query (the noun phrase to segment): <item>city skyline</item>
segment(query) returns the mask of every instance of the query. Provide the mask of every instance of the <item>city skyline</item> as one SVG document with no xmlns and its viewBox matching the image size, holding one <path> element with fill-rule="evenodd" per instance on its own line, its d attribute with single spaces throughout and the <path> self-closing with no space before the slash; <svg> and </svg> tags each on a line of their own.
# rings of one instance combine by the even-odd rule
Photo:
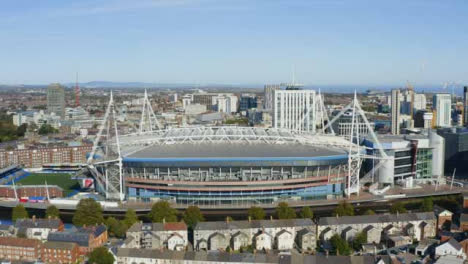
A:
<svg viewBox="0 0 468 264">
<path fill-rule="evenodd" d="M 277 83 L 290 81 L 294 66 L 297 80 L 308 85 L 388 85 L 400 87 L 408 80 L 417 85 L 441 85 L 446 82 L 466 83 L 468 55 L 462 49 L 468 45 L 468 38 L 462 30 L 468 26 L 464 15 L 468 6 L 464 1 L 397 1 L 376 4 L 368 1 L 231 1 L 189 0 L 145 0 L 136 2 L 121 0 L 82 2 L 43 1 L 39 4 L 26 1 L 5 1 L 0 4 L 2 19 L 0 26 L 9 40 L 0 43 L 0 47 L 4 52 L 2 58 L 5 63 L 0 68 L 4 74 L 0 81 L 4 84 L 42 84 L 54 82 L 68 83 L 74 80 L 75 73 L 79 72 L 81 82 L 101 80 L 120 82 L 134 81 L 156 83 L 247 84 Z"/>
</svg>

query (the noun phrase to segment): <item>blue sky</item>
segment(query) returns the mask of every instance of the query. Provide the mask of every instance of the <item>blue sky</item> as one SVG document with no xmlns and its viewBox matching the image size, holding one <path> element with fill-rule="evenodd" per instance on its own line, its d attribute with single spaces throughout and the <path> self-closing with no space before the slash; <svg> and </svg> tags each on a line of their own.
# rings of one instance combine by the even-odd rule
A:
<svg viewBox="0 0 468 264">
<path fill-rule="evenodd" d="M 78 70 L 82 82 L 97 80 L 172 83 L 191 83 L 256 84 L 285 82 L 290 80 L 294 64 L 297 80 L 308 85 L 342 84 L 355 85 L 404 85 L 407 79 L 416 84 L 440 84 L 444 82 L 468 82 L 468 1 L 442 0 L 368 1 L 358 0 L 135 0 L 0 0 L 0 83 L 30 84 L 73 81 Z"/>
</svg>

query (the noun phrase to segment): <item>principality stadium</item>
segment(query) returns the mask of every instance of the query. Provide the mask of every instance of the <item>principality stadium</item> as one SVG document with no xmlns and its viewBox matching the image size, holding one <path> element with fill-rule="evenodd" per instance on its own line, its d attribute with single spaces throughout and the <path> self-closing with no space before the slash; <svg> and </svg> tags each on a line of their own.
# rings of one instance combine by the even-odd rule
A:
<svg viewBox="0 0 468 264">
<path fill-rule="evenodd" d="M 162 199 L 185 205 L 269 204 L 285 200 L 302 200 L 323 199 L 340 196 L 358 186 L 349 175 L 358 175 L 361 159 L 353 159 L 359 151 L 359 147 L 343 137 L 321 133 L 304 132 L 285 129 L 227 126 L 215 127 L 199 126 L 164 129 L 141 129 L 136 133 L 125 135 L 118 135 L 117 124 L 113 130 L 112 120 L 115 116 L 112 97 L 105 118 L 108 123 L 103 123 L 88 161 L 88 167 L 96 181 L 96 188 L 109 199 L 119 200 L 152 201 Z M 141 117 L 154 115 L 150 109 Z"/>
</svg>

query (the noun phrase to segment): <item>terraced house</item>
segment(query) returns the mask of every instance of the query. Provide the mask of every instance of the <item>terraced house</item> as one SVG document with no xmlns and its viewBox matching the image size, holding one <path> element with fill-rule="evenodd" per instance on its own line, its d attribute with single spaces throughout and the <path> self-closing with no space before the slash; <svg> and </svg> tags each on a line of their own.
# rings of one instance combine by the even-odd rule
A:
<svg viewBox="0 0 468 264">
<path fill-rule="evenodd" d="M 161 249 L 165 248 L 171 250 L 184 250 L 188 244 L 188 233 L 186 224 L 182 222 L 167 223 L 135 223 L 127 232 L 127 239 L 125 240 L 124 247 L 129 248 L 156 249 Z"/>
<path fill-rule="evenodd" d="M 333 235 L 337 234 L 349 241 L 353 239 L 359 232 L 365 232 L 367 235 L 367 243 L 375 243 L 398 240 L 395 237 L 403 237 L 415 240 L 420 241 L 428 237 L 434 237 L 436 234 L 436 218 L 433 212 L 428 212 L 424 213 L 414 213 L 383 215 L 368 215 L 354 216 L 328 217 L 320 218 L 318 225 L 317 232 L 322 244 L 326 244 Z"/>
<path fill-rule="evenodd" d="M 268 250 L 272 249 L 283 250 L 293 249 L 295 244 L 299 245 L 304 250 L 311 250 L 316 248 L 316 226 L 311 219 L 271 220 L 257 220 L 235 221 L 202 222 L 197 224 L 194 230 L 194 248 L 197 250 L 224 250 L 229 247 L 234 250 L 238 250 L 243 247 L 252 246 L 258 250 Z"/>
</svg>

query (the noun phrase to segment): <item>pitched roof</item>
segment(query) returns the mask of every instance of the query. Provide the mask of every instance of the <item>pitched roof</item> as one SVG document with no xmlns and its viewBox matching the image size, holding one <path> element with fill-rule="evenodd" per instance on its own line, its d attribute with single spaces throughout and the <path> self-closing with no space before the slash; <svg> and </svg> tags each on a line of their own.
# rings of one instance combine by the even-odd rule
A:
<svg viewBox="0 0 468 264">
<path fill-rule="evenodd" d="M 292 263 L 297 264 L 366 264 L 375 264 L 378 260 L 382 260 L 384 264 L 391 263 L 390 256 L 333 256 L 311 255 L 294 254 L 289 255 L 279 254 L 266 254 L 258 253 L 254 254 L 248 253 L 230 253 L 218 251 L 211 251 L 207 252 L 203 251 L 192 251 L 182 252 L 165 250 L 167 251 L 127 248 L 118 248 L 116 255 L 118 257 L 130 257 L 154 259 L 163 259 L 177 262 L 179 260 L 194 261 L 206 263 L 220 262 L 227 263 L 263 263 L 268 264 L 273 263 L 288 264 Z"/>
<path fill-rule="evenodd" d="M 183 222 L 170 222 L 168 223 L 136 223 L 134 224 L 129 228 L 127 232 L 132 232 L 151 231 L 186 231 L 187 229 L 187 225 Z"/>
<path fill-rule="evenodd" d="M 462 247 L 458 241 L 457 241 L 453 238 L 452 238 L 445 243 L 443 244 L 448 244 L 457 250 L 461 250 L 462 248 Z"/>
<path fill-rule="evenodd" d="M 72 250 L 75 246 L 76 248 L 77 244 L 72 242 L 62 242 L 48 241 L 43 244 L 43 245 L 45 248 L 56 249 L 65 249 Z"/>
<path fill-rule="evenodd" d="M 438 216 L 440 214 L 444 212 L 448 212 L 451 216 L 452 215 L 454 214 L 450 211 L 437 205 L 434 205 L 433 208 L 434 214 Z"/>
<path fill-rule="evenodd" d="M 183 230 L 187 230 L 187 225 L 183 222 L 172 222 L 168 223 L 165 223 L 163 228 L 167 231 L 172 230 L 170 231 Z"/>
<path fill-rule="evenodd" d="M 267 254 L 233 253 L 231 254 L 226 252 L 214 251 L 206 252 L 202 251 L 198 252 L 195 251 L 189 252 L 151 250 L 128 248 L 119 248 L 117 251 L 117 257 L 133 257 L 153 259 L 163 259 L 175 261 L 178 260 L 189 260 L 203 262 L 220 262 L 227 263 L 231 262 L 238 263 L 266 263 L 268 264 L 279 263 L 279 256 L 276 254 Z"/>
<path fill-rule="evenodd" d="M 107 227 L 105 225 L 101 224 L 102 225 L 92 226 L 82 227 L 78 228 L 76 232 L 79 233 L 86 233 L 93 234 L 95 238 L 99 236 L 106 231 L 107 231 Z"/>
<path fill-rule="evenodd" d="M 249 221 L 247 220 L 237 221 L 233 221 L 225 222 L 227 221 L 205 222 L 201 222 L 197 224 L 194 230 L 214 230 L 237 229 L 241 229 L 264 228 L 282 228 L 280 227 L 314 226 L 314 222 L 310 219 L 285 219 L 283 220 L 253 220 Z"/>
<path fill-rule="evenodd" d="M 20 219 L 16 221 L 16 227 L 19 228 L 40 228 L 57 229 L 63 224 L 61 220 L 59 219 Z"/>
<path fill-rule="evenodd" d="M 10 237 L 2 237 L 0 240 L 0 245 L 5 245 L 19 247 L 38 247 L 40 244 L 40 240 L 22 238 Z"/>
<path fill-rule="evenodd" d="M 89 245 L 90 233 L 74 232 L 67 231 L 63 232 L 53 232 L 49 233 L 47 240 L 49 241 L 66 242 L 73 242 L 83 247 L 88 247 Z"/>
<path fill-rule="evenodd" d="M 9 231 L 13 229 L 13 226 L 11 225 L 6 225 L 0 224 L 0 231 Z"/>
<path fill-rule="evenodd" d="M 353 216 L 331 217 L 324 217 L 319 219 L 319 225 L 335 225 L 358 224 L 363 224 L 384 223 L 406 221 L 429 220 L 435 220 L 435 216 L 433 212 L 425 212 L 423 213 L 417 213 L 395 214 L 387 214 L 365 215 Z"/>
</svg>

